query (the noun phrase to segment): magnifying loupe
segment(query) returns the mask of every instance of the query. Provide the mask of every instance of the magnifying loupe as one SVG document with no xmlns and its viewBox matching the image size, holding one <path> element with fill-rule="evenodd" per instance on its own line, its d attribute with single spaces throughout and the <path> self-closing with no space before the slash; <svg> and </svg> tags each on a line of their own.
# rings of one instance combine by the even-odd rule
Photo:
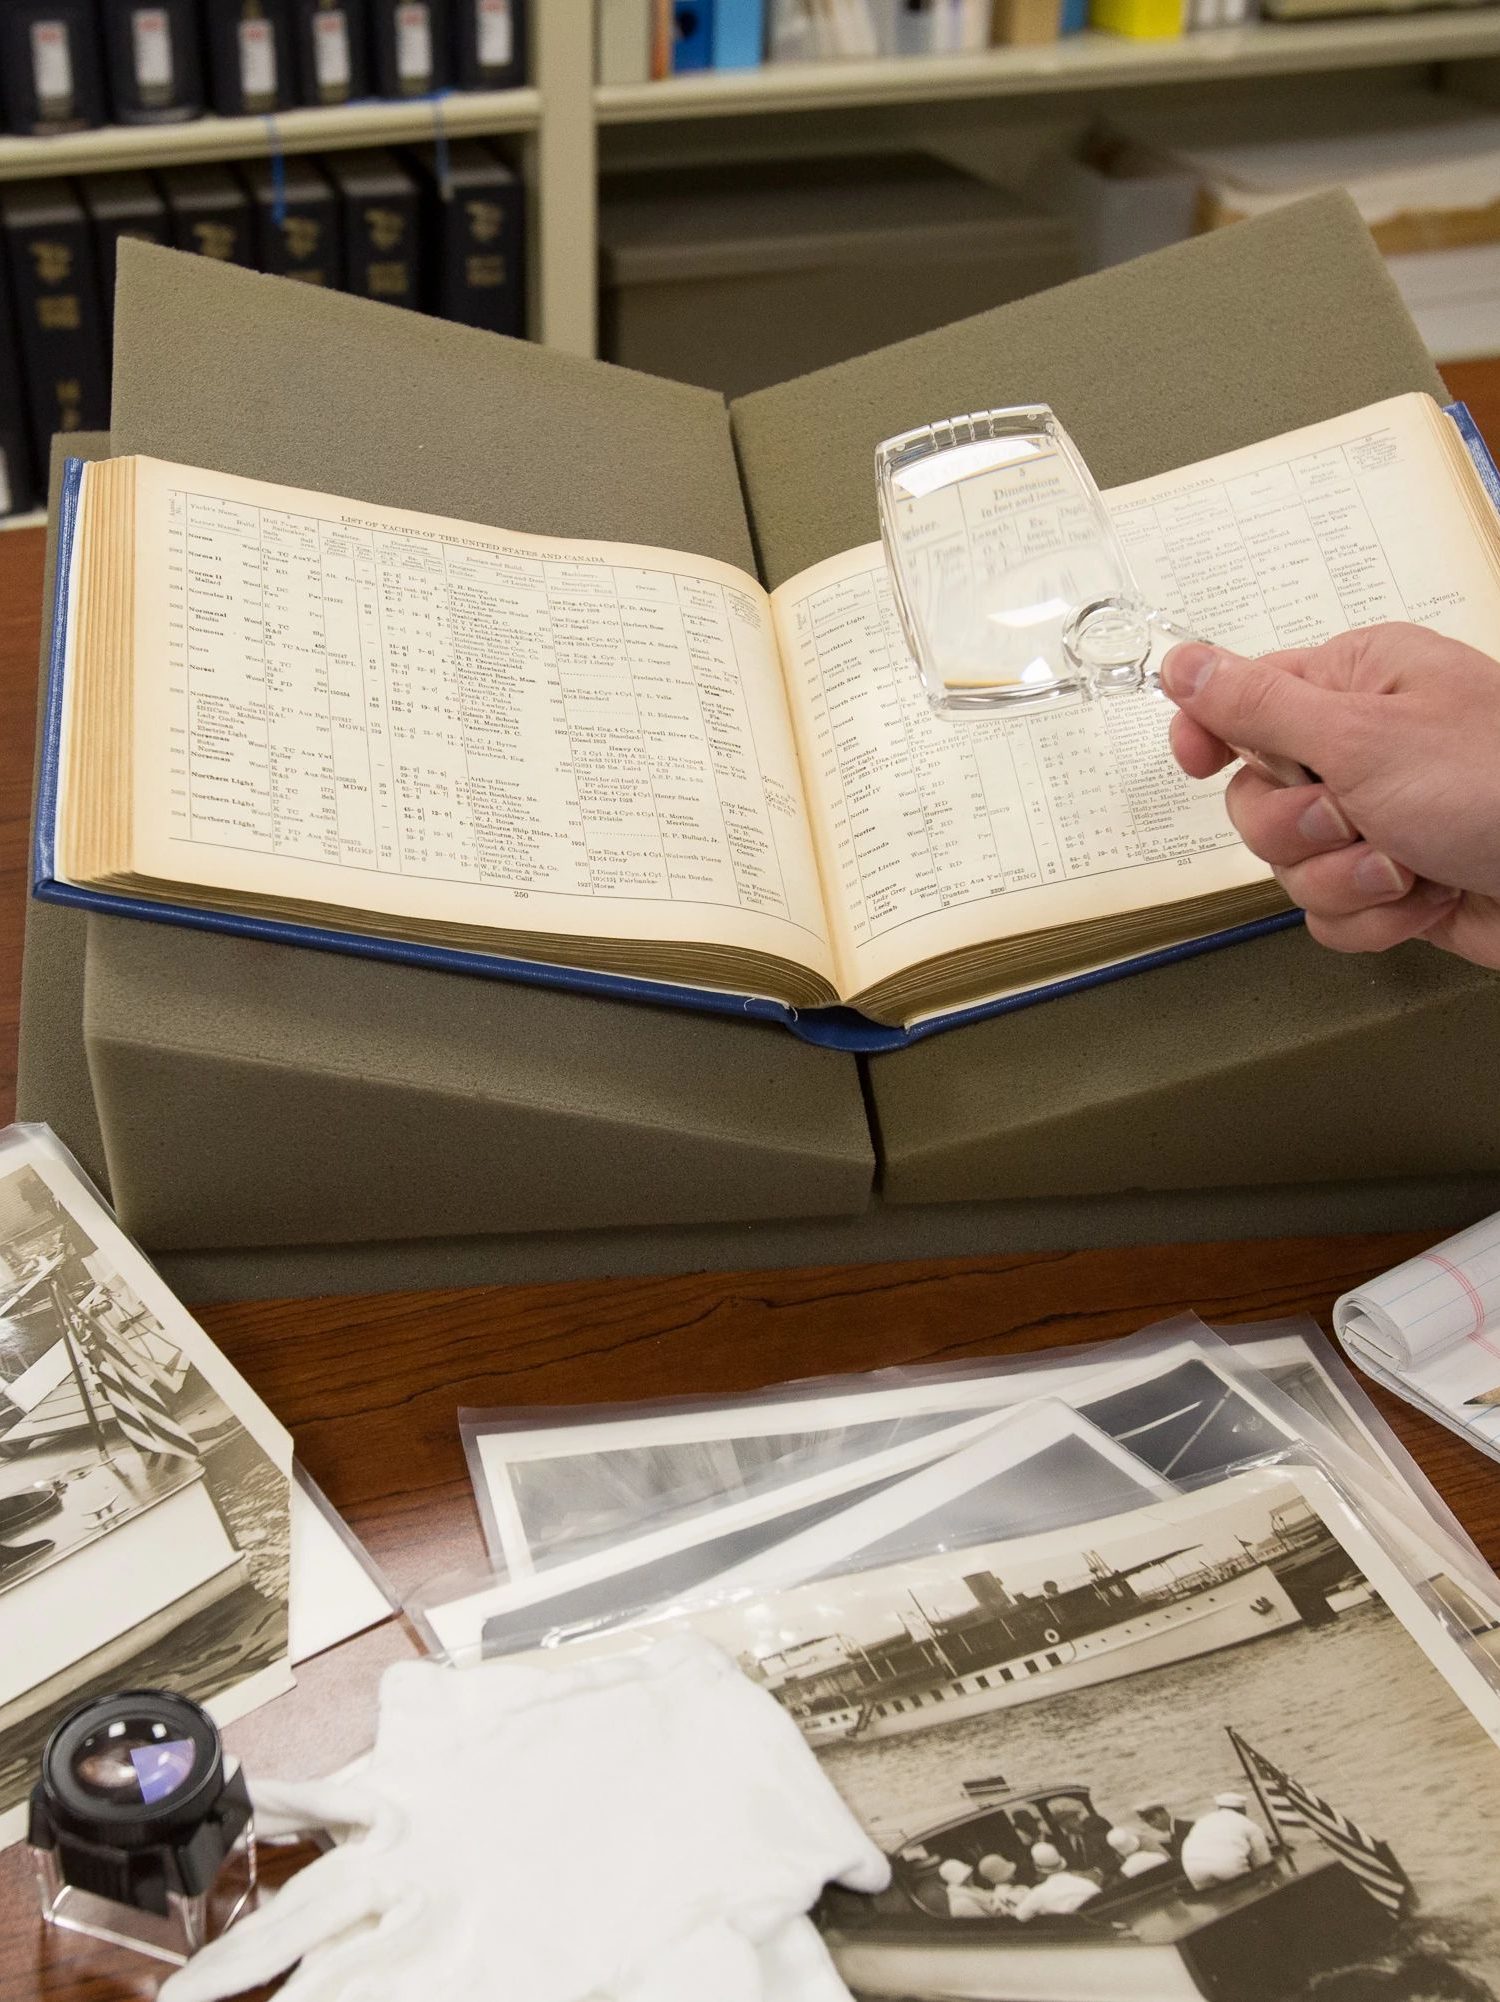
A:
<svg viewBox="0 0 1500 2002">
<path fill-rule="evenodd" d="M 973 413 L 922 426 L 881 443 L 875 455 L 881 529 L 896 605 L 912 656 L 933 707 L 945 712 L 1010 711 L 1150 689 L 1163 645 L 1198 637 L 1144 601 L 1129 562 L 1086 463 L 1049 406 L 1035 405 Z"/>
</svg>

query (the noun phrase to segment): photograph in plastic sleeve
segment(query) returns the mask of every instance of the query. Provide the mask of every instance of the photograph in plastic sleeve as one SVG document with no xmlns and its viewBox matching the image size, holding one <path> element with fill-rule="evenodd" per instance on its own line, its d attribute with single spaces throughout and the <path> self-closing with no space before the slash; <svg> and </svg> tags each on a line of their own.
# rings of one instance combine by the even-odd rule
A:
<svg viewBox="0 0 1500 2002">
<path fill-rule="evenodd" d="M 1058 1400 L 1034 1400 L 1011 1411 L 973 1416 L 950 1434 L 957 1450 L 935 1462 L 919 1443 L 888 1450 L 855 1470 L 820 1476 L 634 1541 L 618 1553 L 598 1554 L 526 1579 L 490 1583 L 440 1582 L 412 1610 L 437 1648 L 458 1660 L 526 1646 L 560 1630 L 591 1629 L 628 1613 L 694 1598 L 726 1574 L 763 1566 L 763 1575 L 792 1576 L 780 1549 L 833 1550 L 847 1558 L 863 1541 L 911 1550 L 1087 1520 L 1171 1490 L 1166 1482 Z M 832 1543 L 796 1543 L 822 1527 L 831 1531 Z M 924 1460 L 933 1478 L 912 1483 Z"/>
<path fill-rule="evenodd" d="M 86 1695 L 125 1685 L 172 1688 L 209 1704 L 223 1722 L 288 1689 L 291 1438 L 173 1296 L 88 1188 L 64 1149 L 45 1129 L 26 1126 L 0 1135 L 0 1630 L 0 1841 L 18 1836 L 41 1745 L 60 1712 Z"/>
<path fill-rule="evenodd" d="M 875 1898 L 832 1890 L 817 1914 L 842 1975 L 857 1998 L 1129 1998 L 1223 1997 L 1262 2002 L 1494 2000 L 1500 1972 L 1500 1880 L 1489 1866 L 1500 1837 L 1500 1701 L 1433 1616 L 1422 1593 L 1324 1474 L 1283 1462 L 1101 1522 L 736 1600 L 577 1645 L 612 1650 L 688 1625 L 723 1647 L 794 1716 L 835 1785 L 893 1859 L 893 1886 Z M 1319 1592 L 1288 1588 L 1289 1571 L 1311 1550 L 1320 1553 Z M 531 1659 L 566 1660 L 573 1646 Z"/>
<path fill-rule="evenodd" d="M 1177 1485 L 1306 1436 L 1344 1478 L 1373 1473 L 1391 1487 L 1390 1503 L 1419 1524 L 1425 1499 L 1436 1505 L 1438 1529 L 1467 1542 L 1425 1483 L 1414 1497 L 1395 1458 L 1341 1398 L 1333 1416 L 1305 1387 L 1289 1381 L 1286 1394 L 1245 1368 L 1242 1358 L 1191 1315 L 1121 1340 L 1042 1355 L 1025 1354 L 949 1369 L 891 1370 L 691 1408 L 624 1413 L 524 1428 L 464 1413 L 465 1444 L 495 1567 L 517 1577 L 603 1549 L 615 1551 L 642 1532 L 695 1518 L 748 1495 L 774 1492 L 794 1465 L 802 1477 L 828 1467 L 857 1466 L 874 1438 L 889 1446 L 906 1433 L 943 1447 L 942 1433 L 982 1408 L 998 1408 L 1041 1395 L 1059 1395 L 1116 1435 Z M 1475 1557 L 1469 1583 L 1477 1589 L 1485 1573 Z M 1096 1410 L 1091 1400 L 1102 1388 L 1108 1409 Z"/>
</svg>

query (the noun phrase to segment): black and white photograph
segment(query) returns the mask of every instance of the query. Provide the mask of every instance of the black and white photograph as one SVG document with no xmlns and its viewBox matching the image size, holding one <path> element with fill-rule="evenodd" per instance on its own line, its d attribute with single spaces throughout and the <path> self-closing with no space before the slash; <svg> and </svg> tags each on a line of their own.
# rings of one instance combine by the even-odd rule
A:
<svg viewBox="0 0 1500 2002">
<path fill-rule="evenodd" d="M 1500 1840 L 1500 1698 L 1451 1641 L 1424 1598 L 1320 1474 L 1263 1469 L 1078 1530 L 944 1553 L 676 1616 L 725 1647 L 794 1717 L 842 1795 L 892 1859 L 893 1884 L 875 1898 L 831 1890 L 818 1915 L 839 1968 L 856 1997 L 904 2002 L 1119 2002 L 1226 1996 L 1237 2002 L 1432 2002 L 1436 1996 L 1491 2002 L 1500 1994 L 1500 1882 L 1490 1864 Z"/>
<path fill-rule="evenodd" d="M 61 1712 L 90 1694 L 124 1686 L 172 1688 L 212 1704 L 222 1722 L 288 1687 L 291 1441 L 76 1179 L 53 1141 L 25 1135 L 0 1147 L 0 1613 L 7 1639 L 0 1666 L 0 1840 L 15 1836 L 43 1740 Z"/>
</svg>

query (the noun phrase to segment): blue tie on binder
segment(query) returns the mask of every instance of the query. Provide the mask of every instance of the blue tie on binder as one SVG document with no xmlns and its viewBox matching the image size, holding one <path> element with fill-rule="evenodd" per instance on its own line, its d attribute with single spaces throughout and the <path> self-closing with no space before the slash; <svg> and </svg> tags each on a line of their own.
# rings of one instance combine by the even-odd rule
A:
<svg viewBox="0 0 1500 2002">
<path fill-rule="evenodd" d="M 714 0 L 712 11 L 712 67 L 722 70 L 752 68 L 760 65 L 764 57 L 765 25 L 765 0 Z"/>
<path fill-rule="evenodd" d="M 716 0 L 674 0 L 673 13 L 674 26 L 673 71 L 678 74 L 710 69 L 714 61 L 714 21 Z"/>
</svg>

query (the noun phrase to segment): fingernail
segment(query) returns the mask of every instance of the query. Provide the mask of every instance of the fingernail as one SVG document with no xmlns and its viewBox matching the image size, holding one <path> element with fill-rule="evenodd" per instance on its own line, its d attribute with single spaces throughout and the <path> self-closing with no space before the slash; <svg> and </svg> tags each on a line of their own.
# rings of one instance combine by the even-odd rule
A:
<svg viewBox="0 0 1500 2002">
<path fill-rule="evenodd" d="M 1200 692 L 1216 669 L 1227 658 L 1220 650 L 1198 643 L 1188 643 L 1175 647 L 1163 662 L 1161 680 L 1168 694 L 1179 699 L 1189 698 Z"/>
<path fill-rule="evenodd" d="M 1364 893 L 1373 897 L 1388 898 L 1404 893 L 1408 887 L 1406 875 L 1388 856 L 1378 851 L 1371 851 L 1357 861 L 1353 874 L 1356 886 Z"/>
<path fill-rule="evenodd" d="M 1326 794 L 1321 794 L 1303 811 L 1297 822 L 1297 830 L 1306 840 L 1322 844 L 1343 843 L 1353 839 L 1354 829 L 1336 803 Z"/>
</svg>

